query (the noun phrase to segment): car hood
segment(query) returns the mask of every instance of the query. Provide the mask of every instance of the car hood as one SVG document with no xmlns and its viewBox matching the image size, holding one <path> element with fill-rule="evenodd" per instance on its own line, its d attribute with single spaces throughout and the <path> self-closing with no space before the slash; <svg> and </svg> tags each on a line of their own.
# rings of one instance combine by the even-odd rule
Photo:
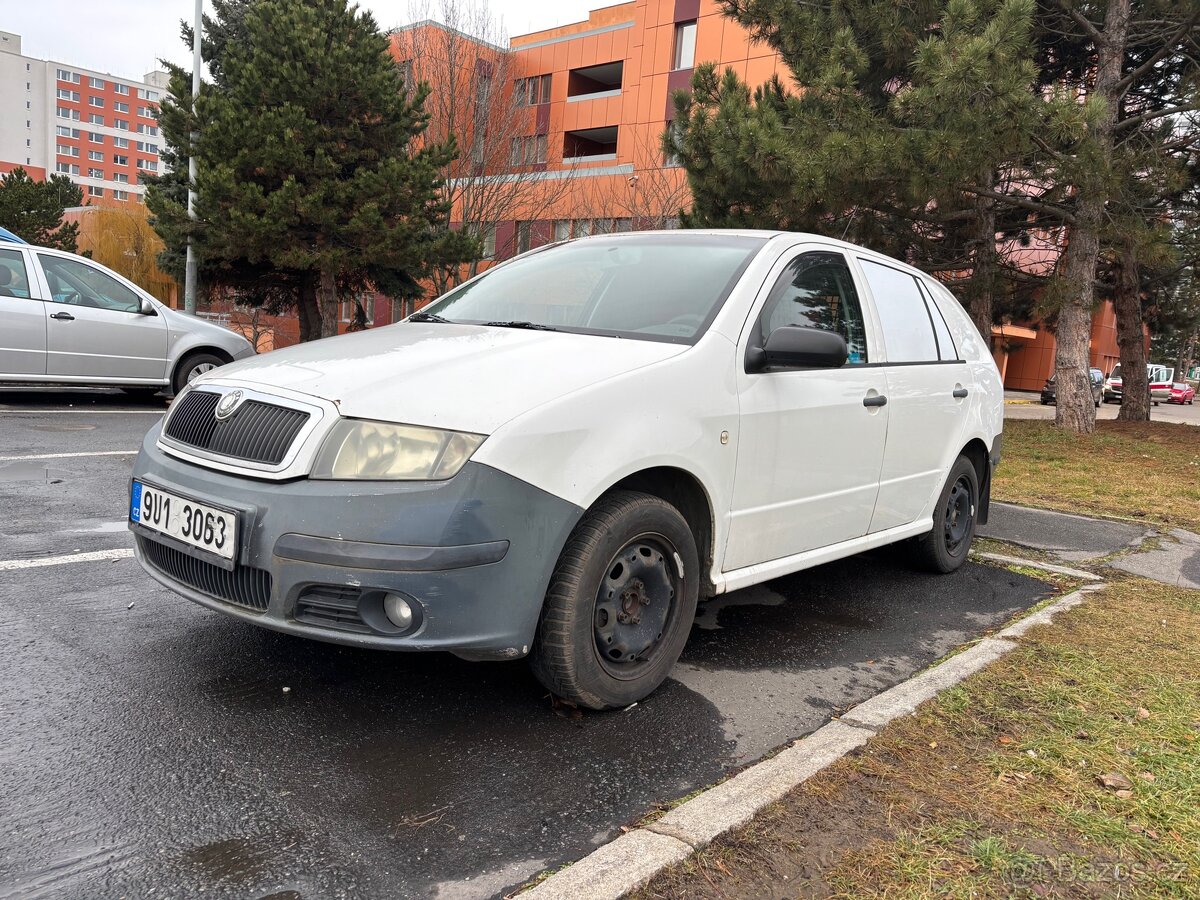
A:
<svg viewBox="0 0 1200 900">
<path fill-rule="evenodd" d="M 687 345 L 596 336 L 459 324 L 402 323 L 285 348 L 225 366 L 199 381 L 233 382 L 269 392 L 273 388 L 283 388 L 331 401 L 344 416 L 440 427 L 486 434 L 525 411 L 611 377 L 670 358 L 688 349 Z"/>
</svg>

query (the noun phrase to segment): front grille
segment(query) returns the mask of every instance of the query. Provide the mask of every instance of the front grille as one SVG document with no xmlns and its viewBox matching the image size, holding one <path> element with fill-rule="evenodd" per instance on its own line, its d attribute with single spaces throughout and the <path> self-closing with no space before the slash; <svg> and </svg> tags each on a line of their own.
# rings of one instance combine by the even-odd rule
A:
<svg viewBox="0 0 1200 900">
<path fill-rule="evenodd" d="M 259 612 L 265 611 L 269 605 L 272 589 L 272 576 L 267 570 L 238 565 L 231 571 L 195 558 L 174 548 L 140 536 L 138 540 L 143 556 L 153 567 L 174 580 L 218 600 Z"/>
<path fill-rule="evenodd" d="M 231 458 L 272 465 L 282 462 L 295 439 L 310 417 L 307 412 L 250 399 L 244 401 L 227 420 L 217 420 L 215 411 L 222 395 L 211 391 L 191 390 L 171 411 L 164 427 L 164 435 L 175 442 Z"/>
<path fill-rule="evenodd" d="M 358 603 L 363 591 L 356 588 L 322 585 L 308 588 L 297 602 L 294 617 L 297 621 L 351 632 L 369 634 L 373 632 L 362 620 L 358 612 Z"/>
</svg>

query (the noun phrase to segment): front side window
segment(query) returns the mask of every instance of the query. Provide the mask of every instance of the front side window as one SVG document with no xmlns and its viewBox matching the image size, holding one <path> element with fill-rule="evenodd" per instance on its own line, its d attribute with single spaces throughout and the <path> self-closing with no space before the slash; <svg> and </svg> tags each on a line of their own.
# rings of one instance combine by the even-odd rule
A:
<svg viewBox="0 0 1200 900">
<path fill-rule="evenodd" d="M 73 259 L 43 254 L 38 255 L 48 282 L 53 300 L 59 303 L 121 312 L 136 313 L 141 309 L 141 298 L 133 291 L 110 276 L 91 266 Z"/>
<path fill-rule="evenodd" d="M 31 297 L 30 284 L 22 253 L 14 250 L 0 250 L 0 297 L 10 297 L 27 299 Z"/>
<path fill-rule="evenodd" d="M 913 276 L 900 270 L 865 259 L 860 259 L 878 314 L 889 363 L 920 362 L 939 361 L 938 347 L 930 312 Z"/>
<path fill-rule="evenodd" d="M 495 268 L 422 310 L 454 322 L 473 323 L 498 322 L 547 327 L 563 331 L 691 344 L 703 334 L 763 241 L 757 238 L 708 235 L 662 235 L 633 238 L 602 238 L 556 245 Z"/>
<path fill-rule="evenodd" d="M 868 363 L 866 335 L 860 301 L 848 266 L 842 254 L 831 252 L 811 252 L 800 255 L 790 263 L 773 286 L 764 305 L 758 324 L 760 347 L 775 329 L 785 326 L 801 326 L 837 332 L 846 340 L 849 365 Z"/>
</svg>

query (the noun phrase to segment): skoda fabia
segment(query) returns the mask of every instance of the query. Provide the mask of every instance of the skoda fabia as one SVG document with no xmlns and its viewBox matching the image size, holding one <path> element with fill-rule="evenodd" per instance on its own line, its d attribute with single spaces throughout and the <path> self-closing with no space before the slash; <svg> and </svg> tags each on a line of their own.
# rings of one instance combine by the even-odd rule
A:
<svg viewBox="0 0 1200 900">
<path fill-rule="evenodd" d="M 134 468 L 129 515 L 141 563 L 154 579 L 201 605 L 280 632 L 358 646 L 413 651 L 443 650 L 477 660 L 529 657 L 537 677 L 557 695 L 596 709 L 624 706 L 648 695 L 665 679 L 683 650 L 700 600 L 883 545 L 905 540 L 916 563 L 946 573 L 964 564 L 977 522 L 986 521 L 991 474 L 1001 452 L 1002 386 L 987 347 L 953 296 L 932 277 L 857 246 L 804 234 L 694 231 L 603 236 L 549 246 L 494 267 L 396 325 L 299 346 L 232 364 L 192 382 L 145 440 Z"/>
</svg>

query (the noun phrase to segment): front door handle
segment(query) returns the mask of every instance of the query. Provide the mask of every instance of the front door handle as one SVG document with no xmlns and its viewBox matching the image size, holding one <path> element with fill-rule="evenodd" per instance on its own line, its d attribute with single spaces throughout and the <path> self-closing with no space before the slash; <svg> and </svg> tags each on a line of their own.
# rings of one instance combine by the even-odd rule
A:
<svg viewBox="0 0 1200 900">
<path fill-rule="evenodd" d="M 57 312 L 49 317 L 61 321 L 72 321 L 76 318 L 69 313 L 63 312 Z"/>
<path fill-rule="evenodd" d="M 884 407 L 887 403 L 887 397 L 879 394 L 874 396 L 868 396 L 863 399 L 863 406 L 869 408 Z"/>
<path fill-rule="evenodd" d="M 969 393 L 968 389 L 964 387 L 958 387 L 953 392 L 953 398 L 958 399 L 962 399 L 967 397 Z"/>
</svg>

